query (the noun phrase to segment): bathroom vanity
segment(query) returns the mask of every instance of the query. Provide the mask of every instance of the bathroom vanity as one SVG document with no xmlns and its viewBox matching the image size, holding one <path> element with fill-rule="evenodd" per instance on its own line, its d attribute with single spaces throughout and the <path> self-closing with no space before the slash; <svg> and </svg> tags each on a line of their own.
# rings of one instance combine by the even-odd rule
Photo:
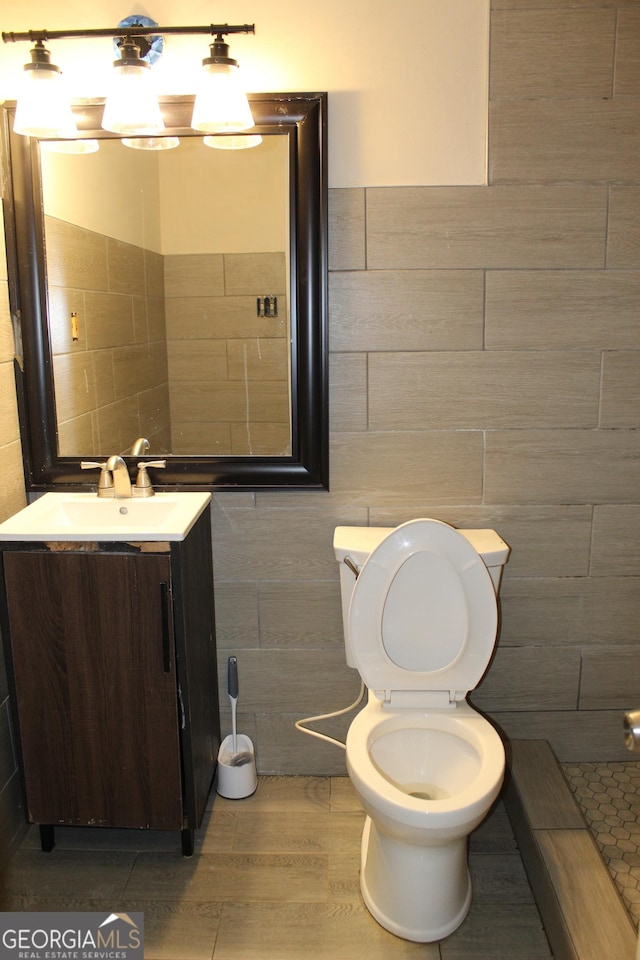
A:
<svg viewBox="0 0 640 960">
<path fill-rule="evenodd" d="M 28 821 L 39 824 L 43 849 L 52 850 L 56 825 L 181 830 L 183 854 L 193 853 L 194 830 L 200 825 L 213 778 L 220 741 L 209 494 L 155 496 L 149 504 L 118 500 L 103 505 L 86 493 L 73 500 L 89 511 L 89 527 L 103 531 L 90 539 L 79 520 L 66 540 L 46 518 L 42 500 L 32 505 L 36 516 L 29 539 L 21 539 L 19 523 L 11 533 L 11 520 L 0 526 L 0 609 Z M 171 498 L 200 497 L 205 504 L 186 532 L 167 529 L 167 540 L 157 518 L 152 535 L 143 531 L 138 516 L 159 518 Z M 125 518 L 123 528 L 94 519 L 93 510 Z"/>
</svg>

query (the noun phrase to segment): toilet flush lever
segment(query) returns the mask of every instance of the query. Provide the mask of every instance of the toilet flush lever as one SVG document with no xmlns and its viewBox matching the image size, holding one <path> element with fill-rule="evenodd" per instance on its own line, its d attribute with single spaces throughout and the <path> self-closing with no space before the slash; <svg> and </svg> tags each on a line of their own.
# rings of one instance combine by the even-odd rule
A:
<svg viewBox="0 0 640 960">
<path fill-rule="evenodd" d="M 344 562 L 351 571 L 353 572 L 356 579 L 358 578 L 360 571 L 351 559 L 349 556 L 344 558 Z"/>
</svg>

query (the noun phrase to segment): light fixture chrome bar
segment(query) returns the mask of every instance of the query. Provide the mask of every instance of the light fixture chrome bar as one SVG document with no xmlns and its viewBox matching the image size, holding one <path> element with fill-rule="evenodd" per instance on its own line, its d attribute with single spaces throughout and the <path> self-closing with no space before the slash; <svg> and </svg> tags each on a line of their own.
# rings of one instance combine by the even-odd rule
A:
<svg viewBox="0 0 640 960">
<path fill-rule="evenodd" d="M 195 26 L 146 26 L 134 24 L 128 27 L 102 28 L 83 30 L 32 30 L 24 32 L 2 32 L 3 43 L 49 41 L 59 39 L 81 39 L 97 37 L 112 37 L 164 35 L 208 35 L 255 34 L 255 24 L 232 25 L 228 24 L 214 24 Z"/>
</svg>

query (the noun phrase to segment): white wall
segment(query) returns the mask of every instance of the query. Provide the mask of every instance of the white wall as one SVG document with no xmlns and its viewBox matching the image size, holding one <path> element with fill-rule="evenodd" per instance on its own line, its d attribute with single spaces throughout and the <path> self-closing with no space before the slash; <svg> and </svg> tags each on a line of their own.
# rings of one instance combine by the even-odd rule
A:
<svg viewBox="0 0 640 960">
<path fill-rule="evenodd" d="M 486 183 L 486 137 L 489 0 L 401 0 L 393 5 L 379 0 L 326 0 L 316 9 L 296 0 L 270 0 L 265 4 L 228 2 L 215 7 L 215 15 L 223 22 L 256 22 L 256 36 L 231 37 L 231 54 L 239 60 L 249 90 L 256 92 L 295 91 L 329 91 L 329 182 L 332 187 L 388 185 L 456 185 Z M 2 30 L 19 32 L 31 29 L 72 29 L 114 26 L 131 12 L 112 0 L 71 0 L 54 6 L 49 0 L 4 0 Z M 114 52 L 109 39 L 51 42 L 52 60 L 63 67 L 74 96 L 104 96 Z M 207 37 L 168 37 L 163 58 L 153 70 L 160 90 L 165 93 L 189 93 L 194 91 L 199 62 L 208 52 Z M 147 15 L 162 25 L 209 24 L 214 13 L 207 0 L 156 0 L 133 5 L 137 13 Z M 14 99 L 17 94 L 17 77 L 28 58 L 29 43 L 0 44 L 0 99 Z"/>
<path fill-rule="evenodd" d="M 184 138 L 178 148 L 160 153 L 128 149 L 115 140 L 102 143 L 99 152 L 85 155 L 68 155 L 42 150 L 44 209 L 48 215 L 117 239 L 164 254 L 270 252 L 288 249 L 288 138 L 268 136 L 258 147 L 237 152 L 204 147 L 200 137 Z"/>
<path fill-rule="evenodd" d="M 152 152 L 129 149 L 114 141 L 103 144 L 97 153 L 82 155 L 69 155 L 42 150 L 42 180 L 45 212 L 51 216 L 134 245 L 161 252 L 161 232 L 158 201 L 160 186 L 158 155 Z"/>
<path fill-rule="evenodd" d="M 202 146 L 199 138 L 183 142 L 178 149 L 165 152 L 160 156 L 160 180 L 162 243 L 162 254 L 270 252 L 288 249 L 288 192 L 289 170 L 287 138 L 268 136 L 258 147 L 237 151 L 219 150 Z"/>
</svg>

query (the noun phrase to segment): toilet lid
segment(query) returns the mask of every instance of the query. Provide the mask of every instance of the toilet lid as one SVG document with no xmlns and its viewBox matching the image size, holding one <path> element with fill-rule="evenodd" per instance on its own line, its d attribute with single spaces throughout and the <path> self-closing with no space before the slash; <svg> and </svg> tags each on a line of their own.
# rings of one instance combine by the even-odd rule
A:
<svg viewBox="0 0 640 960">
<path fill-rule="evenodd" d="M 365 684 L 381 698 L 402 700 L 402 691 L 411 692 L 410 704 L 433 702 L 433 691 L 448 692 L 447 700 L 460 700 L 480 681 L 492 655 L 497 629 L 497 604 L 492 580 L 483 560 L 465 537 L 448 524 L 432 519 L 412 520 L 396 528 L 372 551 L 362 568 L 353 590 L 349 612 L 351 645 L 355 663 Z"/>
</svg>

